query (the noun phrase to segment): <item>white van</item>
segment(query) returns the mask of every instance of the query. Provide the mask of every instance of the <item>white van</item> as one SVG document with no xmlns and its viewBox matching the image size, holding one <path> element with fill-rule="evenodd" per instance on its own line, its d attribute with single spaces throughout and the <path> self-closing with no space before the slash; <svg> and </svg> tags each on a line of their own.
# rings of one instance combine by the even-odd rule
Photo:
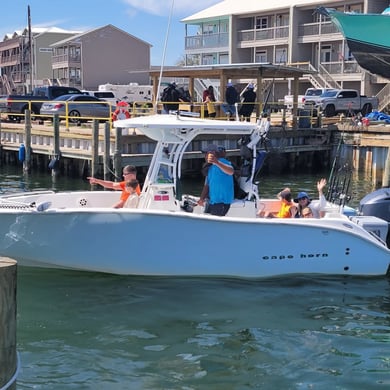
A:
<svg viewBox="0 0 390 390">
<path fill-rule="evenodd" d="M 81 92 L 86 95 L 94 96 L 95 97 L 104 100 L 109 101 L 112 106 L 116 106 L 118 99 L 117 99 L 112 91 L 94 91 L 82 90 Z"/>
</svg>

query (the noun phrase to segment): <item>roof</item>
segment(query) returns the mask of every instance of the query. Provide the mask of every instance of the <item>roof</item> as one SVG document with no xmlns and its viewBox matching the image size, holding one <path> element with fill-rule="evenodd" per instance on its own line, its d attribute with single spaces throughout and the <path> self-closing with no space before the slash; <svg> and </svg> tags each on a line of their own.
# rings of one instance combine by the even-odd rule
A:
<svg viewBox="0 0 390 390">
<path fill-rule="evenodd" d="M 216 19 L 224 16 L 227 17 L 231 15 L 242 15 L 261 12 L 272 11 L 279 9 L 284 9 L 299 6 L 311 7 L 311 8 L 323 5 L 329 6 L 333 3 L 340 3 L 340 1 L 334 0 L 275 0 L 267 2 L 256 0 L 247 0 L 243 1 L 233 0 L 225 0 L 201 11 L 185 18 L 181 20 L 181 22 L 188 23 L 195 23 L 198 21 L 206 19 Z"/>
<path fill-rule="evenodd" d="M 211 78 L 220 79 L 222 76 L 227 78 L 238 79 L 243 79 L 248 78 L 252 79 L 257 77 L 266 78 L 273 78 L 300 77 L 306 74 L 315 72 L 282 65 L 276 65 L 268 63 L 236 63 L 232 64 L 199 66 L 189 66 L 163 69 L 163 77 L 180 77 Z M 150 76 L 159 77 L 160 69 L 150 70 Z"/>
<path fill-rule="evenodd" d="M 31 30 L 32 35 L 34 36 L 46 33 L 71 34 L 76 34 L 80 33 L 80 31 L 68 30 L 56 27 L 32 27 Z M 28 28 L 23 29 L 25 30 L 17 30 L 12 33 L 6 33 L 4 37 L 3 36 L 3 41 L 15 38 L 20 37 L 27 34 L 28 32 Z"/>
<path fill-rule="evenodd" d="M 60 46 L 68 42 L 71 42 L 80 41 L 80 38 L 84 37 L 93 32 L 105 29 L 106 28 L 110 28 L 114 29 L 135 39 L 151 47 L 152 46 L 149 42 L 144 41 L 137 37 L 127 32 L 116 27 L 111 24 L 109 24 L 104 26 L 92 29 L 78 34 L 73 36 L 54 43 L 49 46 Z"/>
</svg>

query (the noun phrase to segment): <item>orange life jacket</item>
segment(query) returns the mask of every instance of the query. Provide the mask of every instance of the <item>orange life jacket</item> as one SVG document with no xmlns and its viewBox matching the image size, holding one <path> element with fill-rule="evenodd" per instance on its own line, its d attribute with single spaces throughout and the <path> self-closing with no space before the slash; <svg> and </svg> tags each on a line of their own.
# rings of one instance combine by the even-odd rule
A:
<svg viewBox="0 0 390 390">
<path fill-rule="evenodd" d="M 281 207 L 277 215 L 275 215 L 279 218 L 291 218 L 291 214 L 290 210 L 293 205 L 292 202 L 289 202 L 284 199 L 282 199 L 281 202 L 282 202 Z"/>
</svg>

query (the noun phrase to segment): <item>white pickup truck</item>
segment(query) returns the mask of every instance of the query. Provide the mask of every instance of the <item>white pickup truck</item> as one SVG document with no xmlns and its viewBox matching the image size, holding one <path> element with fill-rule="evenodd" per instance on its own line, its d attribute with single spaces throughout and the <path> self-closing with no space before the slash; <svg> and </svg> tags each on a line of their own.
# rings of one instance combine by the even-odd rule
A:
<svg viewBox="0 0 390 390">
<path fill-rule="evenodd" d="M 335 90 L 326 91 L 320 96 L 314 106 L 327 117 L 331 117 L 337 114 L 342 113 L 349 115 L 352 115 L 360 112 L 364 116 L 369 113 L 378 108 L 379 101 L 377 97 L 371 97 L 361 96 L 357 90 L 349 89 L 333 89 Z"/>
</svg>

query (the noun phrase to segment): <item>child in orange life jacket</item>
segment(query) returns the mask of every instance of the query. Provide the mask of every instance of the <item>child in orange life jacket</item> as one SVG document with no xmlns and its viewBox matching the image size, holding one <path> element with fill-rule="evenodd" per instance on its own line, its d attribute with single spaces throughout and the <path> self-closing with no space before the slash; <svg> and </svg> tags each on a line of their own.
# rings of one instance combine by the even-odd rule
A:
<svg viewBox="0 0 390 390">
<path fill-rule="evenodd" d="M 130 118 L 130 114 L 128 110 L 129 106 L 127 102 L 123 101 L 121 101 L 117 103 L 116 109 L 112 114 L 112 121 L 126 119 Z"/>
<path fill-rule="evenodd" d="M 281 200 L 281 205 L 279 211 L 275 214 L 267 212 L 259 211 L 258 216 L 262 217 L 271 218 L 294 218 L 297 212 L 297 208 L 292 201 L 292 197 L 290 188 L 286 188 L 278 193 L 277 197 Z"/>
</svg>

